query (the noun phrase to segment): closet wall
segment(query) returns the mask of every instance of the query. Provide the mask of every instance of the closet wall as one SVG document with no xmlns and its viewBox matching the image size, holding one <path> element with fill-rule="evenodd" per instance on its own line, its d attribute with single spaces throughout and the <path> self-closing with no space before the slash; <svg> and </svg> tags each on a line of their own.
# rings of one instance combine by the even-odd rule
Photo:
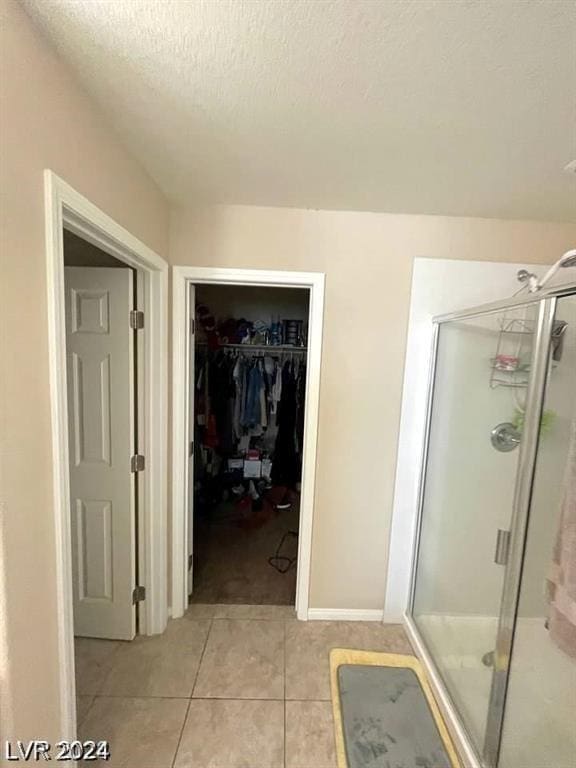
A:
<svg viewBox="0 0 576 768">
<path fill-rule="evenodd" d="M 326 272 L 326 292 L 320 404 L 316 500 L 312 549 L 311 608 L 382 609 L 384 602 L 388 543 L 391 518 L 412 265 L 415 256 L 509 262 L 552 263 L 576 241 L 576 225 L 557 223 L 233 206 L 178 210 L 172 214 L 170 259 L 173 264 L 195 264 L 199 266 L 311 271 Z"/>
<path fill-rule="evenodd" d="M 196 286 L 196 304 L 202 303 L 209 307 L 212 313 L 220 318 L 234 317 L 250 320 L 264 319 L 269 320 L 272 316 L 277 317 L 308 321 L 308 290 L 287 288 L 244 286 L 226 286 L 205 284 Z"/>
</svg>

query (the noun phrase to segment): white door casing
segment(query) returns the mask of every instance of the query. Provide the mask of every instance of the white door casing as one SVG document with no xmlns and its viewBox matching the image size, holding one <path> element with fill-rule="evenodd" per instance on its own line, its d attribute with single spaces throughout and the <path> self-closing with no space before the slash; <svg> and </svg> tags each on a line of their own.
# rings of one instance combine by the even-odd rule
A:
<svg viewBox="0 0 576 768">
<path fill-rule="evenodd" d="M 200 449 L 195 446 L 195 391 L 196 387 L 195 372 L 195 288 L 194 284 L 189 284 L 188 303 L 188 314 L 190 325 L 188 365 L 188 416 L 187 420 L 188 428 L 188 443 L 189 447 L 187 484 L 188 496 L 188 586 L 188 596 L 193 593 L 193 542 L 194 520 L 194 458 L 195 450 Z"/>
<path fill-rule="evenodd" d="M 138 332 L 139 348 L 140 416 L 138 437 L 140 450 L 146 457 L 146 470 L 139 479 L 138 526 L 140 545 L 139 567 L 141 582 L 146 588 L 146 600 L 139 604 L 139 630 L 141 634 L 153 635 L 165 631 L 168 614 L 166 570 L 167 566 L 167 377 L 168 355 L 167 317 L 169 268 L 166 261 L 53 172 L 46 168 L 44 175 L 46 258 L 46 298 L 50 383 L 50 427 L 52 442 L 52 513 L 47 523 L 52 531 L 55 559 L 54 585 L 56 598 L 58 691 L 59 738 L 69 740 L 77 739 L 74 649 L 71 526 L 66 359 L 65 299 L 63 232 L 64 227 L 136 270 L 139 278 L 138 299 L 145 316 L 145 327 Z M 50 652 L 48 662 L 54 664 L 55 655 Z"/>
<path fill-rule="evenodd" d="M 314 273 L 175 266 L 172 270 L 172 323 L 173 333 L 172 356 L 172 409 L 172 595 L 171 614 L 173 619 L 183 616 L 188 606 L 188 558 L 191 541 L 189 505 L 189 426 L 190 398 L 189 385 L 190 331 L 190 285 L 204 284 L 264 286 L 307 288 L 310 292 L 305 421 L 296 596 L 296 612 L 299 619 L 308 620 L 316 462 L 325 276 L 321 273 Z"/>
<path fill-rule="evenodd" d="M 129 321 L 133 292 L 133 276 L 130 268 L 66 267 L 65 272 L 69 444 L 74 631 L 77 636 L 131 640 L 135 634 L 135 607 L 132 601 L 132 592 L 135 585 L 135 507 L 134 476 L 131 472 L 131 457 L 134 450 L 135 413 L 134 408 L 134 334 Z"/>
</svg>

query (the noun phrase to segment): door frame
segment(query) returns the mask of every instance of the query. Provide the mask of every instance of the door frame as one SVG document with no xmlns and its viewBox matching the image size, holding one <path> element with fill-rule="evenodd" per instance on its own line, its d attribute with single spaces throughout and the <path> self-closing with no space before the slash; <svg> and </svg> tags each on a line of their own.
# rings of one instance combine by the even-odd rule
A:
<svg viewBox="0 0 576 768">
<path fill-rule="evenodd" d="M 155 634 L 163 632 L 167 621 L 167 592 L 166 569 L 167 541 L 167 301 L 168 265 L 164 260 L 50 170 L 44 170 L 47 305 L 53 480 L 53 499 L 56 555 L 56 585 L 59 667 L 59 695 L 62 738 L 76 738 L 76 714 L 70 516 L 68 426 L 63 229 L 69 230 L 138 271 L 139 285 L 143 285 L 142 308 L 146 314 L 143 335 L 142 375 L 144 380 L 139 386 L 144 398 L 141 426 L 143 448 L 147 464 L 139 490 L 139 539 L 137 543 L 141 584 L 146 587 L 146 601 L 140 604 L 140 634 Z"/>
<path fill-rule="evenodd" d="M 188 591 L 187 586 L 188 564 L 187 540 L 188 536 L 187 495 L 188 477 L 188 386 L 190 329 L 187 320 L 189 316 L 189 284 L 208 284 L 246 286 L 306 288 L 310 291 L 305 419 L 298 550 L 296 604 L 297 617 L 302 620 L 308 620 L 309 593 L 314 505 L 322 343 L 325 273 L 175 266 L 172 270 L 172 342 L 173 346 L 172 385 L 172 593 L 171 616 L 175 618 L 183 615 L 188 606 Z"/>
</svg>

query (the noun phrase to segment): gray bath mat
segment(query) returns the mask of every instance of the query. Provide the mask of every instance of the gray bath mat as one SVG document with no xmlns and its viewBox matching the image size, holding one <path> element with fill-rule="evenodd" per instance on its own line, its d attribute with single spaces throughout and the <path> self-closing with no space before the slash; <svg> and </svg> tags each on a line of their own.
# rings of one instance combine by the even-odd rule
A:
<svg viewBox="0 0 576 768">
<path fill-rule="evenodd" d="M 332 651 L 331 663 L 334 667 L 333 683 L 337 688 L 338 707 L 334 707 L 336 719 L 337 745 L 340 740 L 339 768 L 452 768 L 459 765 L 453 747 L 434 701 L 430 702 L 431 695 L 418 661 L 414 657 L 351 651 Z M 339 663 L 335 659 L 336 654 L 341 654 Z"/>
</svg>

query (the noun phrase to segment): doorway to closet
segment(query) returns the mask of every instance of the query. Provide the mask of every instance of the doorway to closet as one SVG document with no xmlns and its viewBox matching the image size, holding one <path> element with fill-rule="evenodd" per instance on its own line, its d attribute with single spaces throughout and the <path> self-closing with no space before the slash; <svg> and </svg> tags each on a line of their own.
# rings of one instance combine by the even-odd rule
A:
<svg viewBox="0 0 576 768">
<path fill-rule="evenodd" d="M 323 317 L 324 274 L 312 273 L 192 267 L 173 267 L 173 333 L 172 618 L 182 617 L 192 603 L 278 604 L 294 605 L 299 619 L 308 619 Z"/>
<path fill-rule="evenodd" d="M 191 364 L 189 371 L 190 466 L 188 475 L 189 555 L 188 593 L 191 603 L 214 603 L 295 605 L 296 593 L 302 466 L 306 401 L 307 346 L 310 291 L 305 288 L 264 287 L 205 284 L 190 287 Z"/>
</svg>

